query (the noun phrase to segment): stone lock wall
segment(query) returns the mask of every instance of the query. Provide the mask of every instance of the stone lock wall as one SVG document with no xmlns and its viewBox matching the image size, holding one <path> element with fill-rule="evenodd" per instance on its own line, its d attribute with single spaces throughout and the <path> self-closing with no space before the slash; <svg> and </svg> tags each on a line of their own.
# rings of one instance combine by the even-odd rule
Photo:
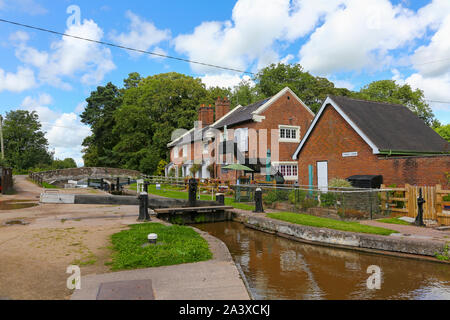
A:
<svg viewBox="0 0 450 320">
<path fill-rule="evenodd" d="M 70 169 L 66 169 L 35 173 L 35 175 L 41 177 L 43 181 L 48 182 L 54 181 L 75 180 L 79 180 L 87 178 L 95 179 L 106 178 L 126 178 L 135 179 L 141 177 L 142 174 L 140 172 L 133 170 L 113 168 L 74 168 Z"/>
</svg>

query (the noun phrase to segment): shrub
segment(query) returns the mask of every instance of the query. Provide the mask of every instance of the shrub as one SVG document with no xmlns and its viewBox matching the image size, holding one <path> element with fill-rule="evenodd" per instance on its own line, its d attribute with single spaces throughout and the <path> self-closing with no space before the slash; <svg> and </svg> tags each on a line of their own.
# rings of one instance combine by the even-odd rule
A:
<svg viewBox="0 0 450 320">
<path fill-rule="evenodd" d="M 336 203 L 336 197 L 335 193 L 329 192 L 328 193 L 324 193 L 320 195 L 321 202 L 321 206 L 324 207 L 333 207 Z"/>
<path fill-rule="evenodd" d="M 301 201 L 301 205 L 302 209 L 307 209 L 315 207 L 317 207 L 318 203 L 319 202 L 315 199 L 311 198 L 305 198 Z"/>
<path fill-rule="evenodd" d="M 285 190 L 270 190 L 263 198 L 263 202 L 266 204 L 272 204 L 275 202 L 283 201 L 287 201 L 289 198 L 289 191 Z"/>
<path fill-rule="evenodd" d="M 292 204 L 296 204 L 301 202 L 306 196 L 306 191 L 302 190 L 292 190 L 289 194 L 288 198 L 290 203 Z"/>
<path fill-rule="evenodd" d="M 332 188 L 350 188 L 352 187 L 351 183 L 344 179 L 337 178 L 333 178 L 329 183 L 329 187 Z"/>
</svg>

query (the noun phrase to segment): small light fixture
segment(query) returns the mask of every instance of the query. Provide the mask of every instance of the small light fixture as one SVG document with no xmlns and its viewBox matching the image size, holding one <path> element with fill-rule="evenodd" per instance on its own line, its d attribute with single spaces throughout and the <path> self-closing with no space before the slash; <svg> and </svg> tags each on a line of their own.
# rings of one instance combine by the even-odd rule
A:
<svg viewBox="0 0 450 320">
<path fill-rule="evenodd" d="M 158 237 L 158 235 L 153 233 L 148 235 L 148 240 L 150 244 L 156 244 Z"/>
</svg>

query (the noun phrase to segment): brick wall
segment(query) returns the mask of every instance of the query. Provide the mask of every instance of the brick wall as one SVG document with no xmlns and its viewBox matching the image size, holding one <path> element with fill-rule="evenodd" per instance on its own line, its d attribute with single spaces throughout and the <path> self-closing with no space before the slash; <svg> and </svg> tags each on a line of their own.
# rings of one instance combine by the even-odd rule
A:
<svg viewBox="0 0 450 320">
<path fill-rule="evenodd" d="M 406 184 L 429 185 L 441 184 L 448 187 L 445 172 L 450 172 L 450 156 L 434 156 L 394 157 L 388 158 L 374 155 L 372 150 L 344 119 L 340 116 L 334 108 L 328 106 L 299 154 L 299 183 L 306 186 L 309 180 L 308 169 L 309 164 L 314 166 L 314 184 L 317 185 L 317 161 L 328 161 L 328 178 L 347 178 L 353 175 L 383 175 L 384 183 L 388 185 L 393 184 L 402 185 Z M 358 152 L 358 157 L 342 157 L 343 152 Z"/>
</svg>

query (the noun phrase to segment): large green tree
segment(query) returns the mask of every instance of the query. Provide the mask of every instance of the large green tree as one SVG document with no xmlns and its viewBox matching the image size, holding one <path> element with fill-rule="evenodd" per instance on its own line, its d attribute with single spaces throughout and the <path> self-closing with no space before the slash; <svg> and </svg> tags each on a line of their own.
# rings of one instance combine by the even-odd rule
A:
<svg viewBox="0 0 450 320">
<path fill-rule="evenodd" d="M 155 172 L 161 159 L 168 159 L 168 152 L 167 145 L 170 141 L 172 132 L 178 128 L 191 129 L 197 119 L 197 112 L 200 104 L 214 104 L 213 94 L 209 93 L 200 79 L 196 79 L 179 73 L 166 73 L 148 77 L 140 80 L 138 84 L 124 91 L 122 106 L 114 112 L 114 118 L 115 124 L 113 134 L 119 137 L 112 151 L 120 161 L 119 165 L 126 168 L 135 169 L 151 174 Z"/>
<path fill-rule="evenodd" d="M 446 140 L 449 142 L 450 142 L 450 124 L 448 124 L 446 125 L 437 127 L 436 129 L 435 127 L 435 131 L 440 135 Z"/>
<path fill-rule="evenodd" d="M 114 112 L 122 105 L 122 91 L 118 89 L 114 84 L 108 83 L 105 87 L 99 86 L 97 90 L 91 93 L 90 97 L 86 99 L 87 105 L 84 111 L 81 115 L 81 121 L 91 127 L 92 134 L 84 140 L 83 144 L 84 148 L 84 157 L 85 166 L 95 166 L 116 167 L 120 161 L 114 155 L 112 151 L 119 137 L 112 132 L 115 125 Z"/>
<path fill-rule="evenodd" d="M 363 87 L 355 96 L 362 99 L 383 102 L 395 103 L 404 105 L 412 111 L 428 125 L 433 126 L 437 121 L 430 106 L 425 102 L 423 91 L 419 89 L 413 90 L 408 84 L 400 85 L 393 80 L 382 80 L 378 81 L 375 81 Z"/>
<path fill-rule="evenodd" d="M 15 110 L 7 113 L 3 124 L 3 129 L 5 156 L 7 163 L 12 167 L 18 171 L 22 171 L 41 166 L 46 166 L 51 164 L 53 155 L 48 150 L 48 142 L 45 137 L 45 133 L 41 130 L 41 124 L 38 116 L 36 112 L 31 112 L 24 110 Z"/>
<path fill-rule="evenodd" d="M 298 64 L 294 65 L 280 63 L 273 64 L 261 70 L 254 79 L 256 83 L 255 92 L 262 98 L 270 97 L 275 95 L 284 88 L 288 87 L 295 92 L 298 97 L 315 113 L 319 110 L 323 102 L 329 94 L 335 95 L 348 96 L 352 94 L 350 90 L 343 88 L 336 88 L 332 82 L 325 78 L 319 77 L 315 77 L 305 70 Z"/>
</svg>

